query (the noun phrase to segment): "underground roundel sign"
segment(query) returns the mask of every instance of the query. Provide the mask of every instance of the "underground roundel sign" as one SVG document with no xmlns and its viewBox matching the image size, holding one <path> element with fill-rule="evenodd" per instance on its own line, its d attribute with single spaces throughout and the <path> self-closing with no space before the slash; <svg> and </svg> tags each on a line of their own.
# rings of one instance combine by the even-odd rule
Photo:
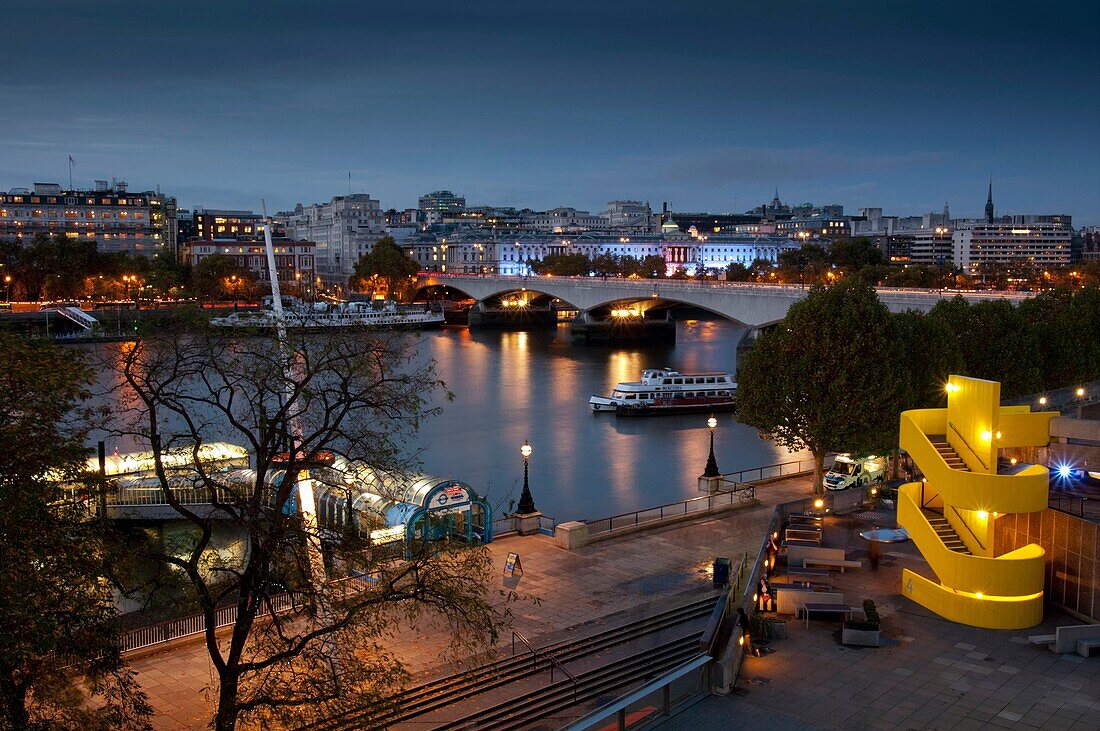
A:
<svg viewBox="0 0 1100 731">
<path fill-rule="evenodd" d="M 451 485 L 439 491 L 433 498 L 429 507 L 433 511 L 443 511 L 450 512 L 465 507 L 469 502 L 469 496 L 466 490 L 462 487 L 458 485 Z"/>
</svg>

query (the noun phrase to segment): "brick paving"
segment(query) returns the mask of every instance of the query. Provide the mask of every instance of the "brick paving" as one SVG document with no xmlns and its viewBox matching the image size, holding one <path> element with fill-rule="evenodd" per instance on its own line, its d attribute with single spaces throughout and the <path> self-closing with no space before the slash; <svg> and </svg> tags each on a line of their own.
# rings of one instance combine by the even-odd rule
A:
<svg viewBox="0 0 1100 731">
<path fill-rule="evenodd" d="M 514 628 L 539 646 L 574 635 L 583 635 L 644 616 L 655 610 L 715 594 L 708 571 L 715 556 L 730 556 L 735 564 L 744 553 L 755 555 L 775 504 L 808 495 L 810 488 L 810 477 L 788 479 L 758 488 L 759 506 L 699 518 L 605 540 L 573 552 L 558 548 L 548 536 L 506 537 L 488 545 L 498 571 L 493 588 L 512 589 L 530 600 L 512 604 Z M 166 731 L 205 728 L 212 713 L 211 664 L 202 644 L 193 644 L 133 660 L 132 664 L 156 711 L 155 728 Z M 416 677 L 430 677 L 454 672 L 462 666 L 459 660 L 440 665 L 440 635 L 426 626 L 410 628 L 392 647 Z M 508 553 L 513 551 L 521 554 L 523 572 L 514 577 L 503 577 L 503 566 Z M 501 653 L 510 651 L 510 632 L 502 632 Z"/>
<path fill-rule="evenodd" d="M 875 599 L 887 647 L 851 649 L 838 644 L 839 621 L 811 619 L 809 631 L 802 620 L 787 620 L 787 639 L 770 641 L 771 654 L 746 658 L 737 685 L 743 693 L 725 697 L 711 696 L 661 725 L 662 730 L 708 731 L 760 724 L 769 729 L 986 729 L 991 728 L 1100 729 L 1100 659 L 1056 654 L 1027 642 L 1028 634 L 1052 633 L 1055 626 L 1081 623 L 1048 606 L 1044 623 L 1033 629 L 1014 631 L 982 630 L 949 622 L 900 596 L 900 575 L 902 566 L 917 570 L 927 567 L 913 544 L 888 545 L 878 571 L 867 568 L 836 575 L 833 590 L 845 593 L 847 603 L 860 606 L 865 598 Z M 825 530 L 828 541 L 846 543 L 856 556 L 866 558 L 866 545 L 855 533 L 871 524 L 830 517 Z"/>
</svg>

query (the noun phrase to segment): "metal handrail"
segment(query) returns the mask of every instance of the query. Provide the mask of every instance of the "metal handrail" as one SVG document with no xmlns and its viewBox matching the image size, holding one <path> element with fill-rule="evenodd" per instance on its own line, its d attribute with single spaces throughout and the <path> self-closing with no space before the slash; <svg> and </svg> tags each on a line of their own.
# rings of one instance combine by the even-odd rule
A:
<svg viewBox="0 0 1100 731">
<path fill-rule="evenodd" d="M 736 500 L 747 501 L 755 498 L 755 486 L 746 484 L 735 487 L 731 490 L 721 490 L 715 493 L 608 517 L 587 521 L 589 536 L 596 535 L 660 520 L 669 517 L 707 511 L 717 506 L 732 505 Z M 642 515 L 652 514 L 643 520 Z"/>
<path fill-rule="evenodd" d="M 530 642 L 526 639 L 524 635 L 513 629 L 512 632 L 512 654 L 515 655 L 515 640 L 518 638 L 524 646 L 526 646 L 529 651 L 532 655 L 532 670 L 533 672 L 537 670 L 537 665 L 538 655 L 537 651 Z"/>
<path fill-rule="evenodd" d="M 982 459 L 978 452 L 974 450 L 960 431 L 952 422 L 948 421 L 947 426 L 955 432 L 969 451 L 985 469 L 989 470 L 989 465 Z"/>
<path fill-rule="evenodd" d="M 985 550 L 985 546 L 977 536 L 959 513 L 956 507 L 952 505 L 947 505 L 945 502 L 945 506 L 950 508 L 954 513 L 978 546 L 983 550 Z"/>
</svg>

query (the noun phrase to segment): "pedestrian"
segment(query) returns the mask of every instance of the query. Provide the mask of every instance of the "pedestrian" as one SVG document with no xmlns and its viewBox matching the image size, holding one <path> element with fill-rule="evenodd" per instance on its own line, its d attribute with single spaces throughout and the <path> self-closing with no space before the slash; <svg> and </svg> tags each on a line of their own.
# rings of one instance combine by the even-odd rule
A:
<svg viewBox="0 0 1100 731">
<path fill-rule="evenodd" d="M 738 607 L 736 625 L 740 630 L 746 652 L 755 656 L 759 656 L 758 652 L 753 648 L 750 631 L 750 620 L 743 607 Z"/>
</svg>

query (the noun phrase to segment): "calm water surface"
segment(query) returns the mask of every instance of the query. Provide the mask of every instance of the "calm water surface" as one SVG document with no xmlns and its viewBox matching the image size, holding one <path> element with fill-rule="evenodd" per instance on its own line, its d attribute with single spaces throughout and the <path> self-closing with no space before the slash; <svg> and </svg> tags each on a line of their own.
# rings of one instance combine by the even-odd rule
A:
<svg viewBox="0 0 1100 731">
<path fill-rule="evenodd" d="M 643 369 L 666 366 L 680 370 L 735 370 L 736 346 L 743 329 L 726 321 L 687 321 L 677 323 L 677 340 L 674 346 L 587 347 L 570 345 L 568 326 L 529 332 L 472 331 L 462 328 L 403 335 L 414 340 L 421 358 L 433 358 L 439 375 L 455 398 L 452 402 L 437 394 L 441 415 L 427 422 L 410 450 L 418 450 L 425 472 L 461 480 L 488 497 L 496 515 L 505 513 L 522 489 L 523 466 L 520 447 L 526 437 L 534 449 L 530 462 L 531 486 L 537 509 L 560 520 L 594 519 L 698 496 L 697 479 L 705 467 L 708 449 L 707 414 L 646 418 L 617 418 L 611 413 L 593 414 L 586 402 L 592 393 L 608 394 L 619 381 L 638 380 Z M 733 414 L 718 414 L 715 447 L 720 471 L 727 472 L 771 464 L 792 458 L 787 451 L 758 437 L 755 430 L 737 423 Z M 132 450 L 138 446 L 111 440 L 107 449 Z M 100 378 L 105 387 L 111 377 L 105 373 Z"/>
<path fill-rule="evenodd" d="M 489 497 L 498 515 L 522 489 L 522 459 L 519 448 L 526 437 L 534 449 L 530 462 L 531 486 L 537 509 L 560 520 L 597 518 L 697 496 L 697 477 L 704 470 L 709 446 L 705 414 L 648 418 L 618 418 L 609 413 L 593 414 L 586 401 L 592 393 L 608 394 L 617 382 L 639 379 L 642 369 L 666 366 L 680 370 L 735 370 L 736 346 L 743 329 L 726 321 L 688 321 L 678 323 L 675 346 L 613 348 L 570 345 L 568 327 L 561 324 L 556 331 L 505 332 L 452 329 L 420 335 L 421 350 L 435 358 L 438 372 L 454 396 L 453 402 L 438 401 L 444 411 L 419 433 L 425 471 L 462 480 Z M 787 450 L 759 438 L 754 430 L 736 422 L 734 414 L 718 414 L 715 448 L 720 471 L 727 472 L 790 460 Z"/>
</svg>

